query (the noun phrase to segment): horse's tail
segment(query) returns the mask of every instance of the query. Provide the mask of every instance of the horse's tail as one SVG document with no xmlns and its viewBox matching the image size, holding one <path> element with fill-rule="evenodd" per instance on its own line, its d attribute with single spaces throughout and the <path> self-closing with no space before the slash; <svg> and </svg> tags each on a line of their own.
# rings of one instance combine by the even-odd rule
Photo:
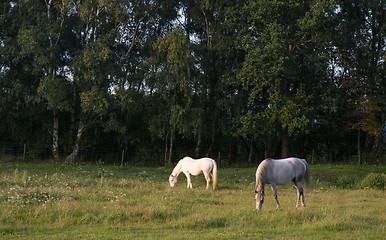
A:
<svg viewBox="0 0 386 240">
<path fill-rule="evenodd" d="M 304 163 L 306 167 L 305 178 L 304 177 L 305 181 L 305 185 L 307 189 L 310 189 L 311 188 L 310 179 L 310 171 L 309 166 L 306 160 L 305 159 L 301 159 Z"/>
<path fill-rule="evenodd" d="M 212 176 L 213 186 L 213 190 L 215 190 L 217 183 L 217 165 L 214 159 L 213 161 L 212 159 L 213 163 Z"/>
</svg>

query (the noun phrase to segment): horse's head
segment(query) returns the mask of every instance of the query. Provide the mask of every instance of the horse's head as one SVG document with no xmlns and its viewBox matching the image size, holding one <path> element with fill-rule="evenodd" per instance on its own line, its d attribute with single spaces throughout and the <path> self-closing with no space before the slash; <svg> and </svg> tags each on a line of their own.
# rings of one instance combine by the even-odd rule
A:
<svg viewBox="0 0 386 240">
<path fill-rule="evenodd" d="M 264 190 L 255 190 L 255 198 L 256 206 L 256 210 L 261 210 L 264 200 Z"/>
<path fill-rule="evenodd" d="M 169 178 L 170 187 L 172 188 L 175 187 L 175 186 L 177 182 L 177 175 L 173 175 L 171 174 Z"/>
</svg>

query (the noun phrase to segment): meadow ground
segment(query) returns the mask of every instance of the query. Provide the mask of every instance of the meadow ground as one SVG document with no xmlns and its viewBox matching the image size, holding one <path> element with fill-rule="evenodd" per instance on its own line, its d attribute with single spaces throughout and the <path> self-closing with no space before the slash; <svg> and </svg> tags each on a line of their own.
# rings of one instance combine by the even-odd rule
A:
<svg viewBox="0 0 386 240">
<path fill-rule="evenodd" d="M 357 188 L 357 183 L 370 173 L 386 173 L 386 166 L 322 165 L 310 166 L 312 189 L 305 192 L 306 207 L 295 210 L 296 190 L 290 185 L 278 186 L 278 196 L 282 207 L 277 211 L 273 195 L 268 185 L 265 201 L 261 212 L 254 211 L 254 175 L 257 166 L 252 168 L 231 168 L 219 169 L 218 190 L 205 190 L 205 181 L 203 176 L 192 177 L 193 189 L 186 189 L 186 180 L 183 174 L 178 178 L 177 188 L 171 189 L 168 184 L 168 177 L 173 168 L 139 168 L 81 164 L 77 165 L 68 165 L 57 163 L 27 163 L 7 161 L 0 161 L 0 239 L 193 239 L 381 239 L 385 239 L 386 205 L 384 190 L 364 189 Z"/>
</svg>

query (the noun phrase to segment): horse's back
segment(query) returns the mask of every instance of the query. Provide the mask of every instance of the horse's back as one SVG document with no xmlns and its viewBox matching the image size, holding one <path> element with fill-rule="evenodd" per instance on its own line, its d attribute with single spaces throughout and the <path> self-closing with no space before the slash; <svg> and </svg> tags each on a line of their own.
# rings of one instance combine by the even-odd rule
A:
<svg viewBox="0 0 386 240">
<path fill-rule="evenodd" d="M 294 166 L 296 170 L 296 172 L 300 172 L 304 173 L 307 169 L 308 164 L 307 163 L 304 159 L 296 158 L 292 157 L 294 158 L 288 158 L 290 162 L 291 161 Z"/>
<path fill-rule="evenodd" d="M 292 166 L 294 170 L 295 176 L 298 178 L 302 179 L 306 172 L 308 168 L 308 163 L 303 159 L 292 157 L 291 158 L 283 159 L 284 160 L 288 161 Z"/>
<path fill-rule="evenodd" d="M 275 165 L 289 166 L 291 165 L 295 167 L 295 168 L 299 168 L 306 169 L 308 164 L 307 163 L 304 159 L 302 159 L 294 157 L 288 157 L 290 158 L 278 159 L 270 159 L 272 160 L 277 164 Z"/>
<path fill-rule="evenodd" d="M 292 157 L 291 158 L 279 159 L 266 159 L 261 162 L 256 172 L 256 177 L 262 173 L 260 172 L 264 172 L 265 178 L 269 181 L 275 182 L 278 184 L 286 184 L 294 178 L 300 176 L 298 174 L 303 175 L 307 168 L 305 163 L 301 159 Z"/>
<path fill-rule="evenodd" d="M 209 171 L 213 168 L 214 162 L 213 164 L 214 160 L 210 158 L 207 158 L 193 159 L 189 157 L 186 157 L 180 161 L 184 161 L 184 165 L 183 167 L 192 174 L 194 175 L 198 175 L 202 173 L 203 172 L 211 172 Z"/>
<path fill-rule="evenodd" d="M 207 158 L 203 158 L 195 160 L 193 161 L 196 161 L 196 164 L 199 164 L 203 170 L 206 169 L 204 170 L 208 169 L 212 169 L 214 164 L 214 160 L 210 158 L 206 157 Z"/>
</svg>

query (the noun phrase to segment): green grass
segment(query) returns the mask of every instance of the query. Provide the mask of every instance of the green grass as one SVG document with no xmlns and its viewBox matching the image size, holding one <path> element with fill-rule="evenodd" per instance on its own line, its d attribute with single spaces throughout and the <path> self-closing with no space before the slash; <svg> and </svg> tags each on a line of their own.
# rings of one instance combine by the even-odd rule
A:
<svg viewBox="0 0 386 240">
<path fill-rule="evenodd" d="M 168 177 L 172 168 L 136 168 L 99 165 L 70 165 L 47 163 L 22 163 L 2 161 L 0 165 L 0 239 L 195 239 L 255 239 L 259 238 L 272 239 L 384 239 L 386 216 L 385 192 L 381 190 L 361 189 L 354 187 L 345 190 L 337 184 L 339 177 L 355 178 L 359 181 L 371 173 L 385 173 L 386 168 L 382 166 L 344 166 L 322 165 L 311 166 L 311 177 L 313 189 L 306 192 L 306 207 L 298 210 L 294 208 L 296 201 L 296 190 L 290 185 L 278 186 L 278 196 L 282 207 L 277 211 L 273 195 L 268 186 L 262 212 L 254 211 L 254 175 L 256 168 L 233 168 L 219 169 L 219 183 L 217 191 L 205 190 L 204 176 L 192 177 L 193 189 L 186 189 L 186 178 L 181 174 L 176 188 L 172 189 L 168 186 Z M 141 174 L 145 170 L 147 175 Z"/>
</svg>

